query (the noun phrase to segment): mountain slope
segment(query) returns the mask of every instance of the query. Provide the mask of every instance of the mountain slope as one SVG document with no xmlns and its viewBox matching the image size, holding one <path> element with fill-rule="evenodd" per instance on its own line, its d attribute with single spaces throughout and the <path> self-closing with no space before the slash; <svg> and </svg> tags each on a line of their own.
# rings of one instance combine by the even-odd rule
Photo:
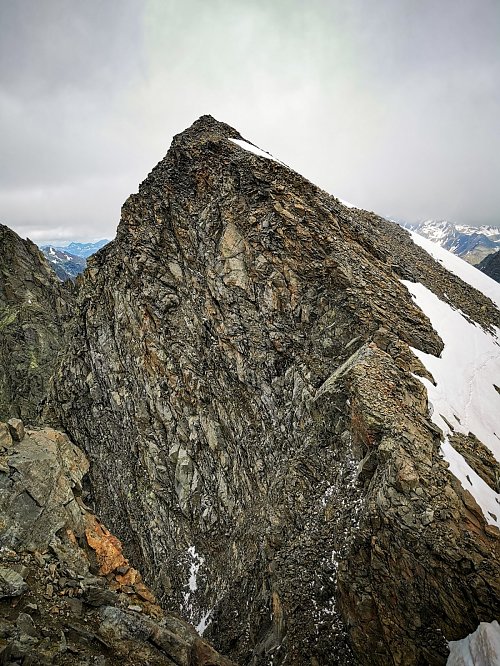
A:
<svg viewBox="0 0 500 666">
<path fill-rule="evenodd" d="M 497 282 L 500 282 L 500 250 L 493 254 L 489 255 L 478 264 L 477 268 L 493 279 Z"/>
<path fill-rule="evenodd" d="M 64 326 L 69 314 L 69 309 L 73 298 L 71 290 L 63 287 L 44 259 L 42 254 L 31 241 L 22 239 L 7 227 L 0 225 L 0 419 L 17 416 L 32 422 L 36 421 L 39 403 L 45 397 L 49 378 L 53 371 L 57 354 L 62 344 Z"/>
<path fill-rule="evenodd" d="M 414 303 L 406 286 L 417 282 L 490 333 L 500 325 L 500 312 L 486 296 L 464 284 L 415 244 L 403 229 L 373 214 L 345 206 L 241 137 L 234 129 L 206 115 L 175 139 L 168 153 L 124 205 L 116 239 L 92 258 L 83 279 L 69 347 L 56 377 L 48 416 L 59 420 L 90 457 L 93 495 L 101 515 L 125 543 L 129 554 L 166 607 L 186 613 L 223 652 L 243 664 L 445 664 L 448 640 L 459 640 L 500 614 L 499 532 L 444 460 L 442 433 L 431 420 L 423 378 L 432 377 L 412 349 L 436 358 L 446 346 L 427 315 Z M 476 447 L 466 435 L 460 445 L 499 467 L 484 443 Z"/>
<path fill-rule="evenodd" d="M 442 220 L 428 220 L 420 223 L 402 223 L 403 227 L 415 232 L 474 265 L 478 264 L 483 259 L 500 248 L 500 228 L 491 226 L 481 226 L 475 227 L 467 225 L 460 225 Z"/>
<path fill-rule="evenodd" d="M 64 250 L 50 246 L 40 248 L 46 259 L 53 268 L 60 280 L 63 281 L 70 279 L 74 280 L 86 267 L 86 262 L 85 258 L 74 255 Z"/>
</svg>

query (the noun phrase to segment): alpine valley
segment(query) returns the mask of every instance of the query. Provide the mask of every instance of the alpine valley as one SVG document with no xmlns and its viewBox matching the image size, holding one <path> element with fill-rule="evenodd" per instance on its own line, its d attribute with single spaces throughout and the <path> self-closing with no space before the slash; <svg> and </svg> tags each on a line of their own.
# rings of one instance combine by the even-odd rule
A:
<svg viewBox="0 0 500 666">
<path fill-rule="evenodd" d="M 343 204 L 213 117 L 205 115 L 173 140 L 169 152 L 124 204 L 116 238 L 87 259 L 87 269 L 74 283 L 58 281 L 38 249 L 3 226 L 0 250 L 0 613 L 0 660 L 6 664 L 124 664 L 290 666 L 490 666 L 500 660 L 500 284 L 447 250 L 373 213 Z"/>
</svg>

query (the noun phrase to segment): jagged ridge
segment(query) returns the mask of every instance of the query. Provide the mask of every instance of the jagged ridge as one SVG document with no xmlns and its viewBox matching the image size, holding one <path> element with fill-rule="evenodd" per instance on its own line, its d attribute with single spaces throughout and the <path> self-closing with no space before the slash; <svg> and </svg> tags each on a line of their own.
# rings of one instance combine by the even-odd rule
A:
<svg viewBox="0 0 500 666">
<path fill-rule="evenodd" d="M 183 609 L 195 624 L 210 623 L 207 634 L 223 652 L 244 663 L 313 664 L 440 664 L 446 662 L 446 639 L 461 638 L 500 611 L 497 529 L 486 525 L 480 509 L 449 472 L 439 453 L 440 434 L 428 419 L 426 392 L 412 373 L 426 373 L 408 346 L 438 355 L 443 345 L 426 316 L 414 304 L 399 278 L 418 280 L 485 327 L 500 324 L 499 313 L 490 301 L 439 266 L 398 227 L 370 213 L 347 208 L 281 163 L 253 155 L 228 139 L 243 138 L 231 128 L 206 115 L 174 140 L 167 155 L 124 205 L 116 240 L 91 259 L 82 285 L 71 345 L 55 381 L 51 410 L 90 457 L 93 494 L 102 515 L 127 544 L 128 551 L 167 607 Z"/>
</svg>

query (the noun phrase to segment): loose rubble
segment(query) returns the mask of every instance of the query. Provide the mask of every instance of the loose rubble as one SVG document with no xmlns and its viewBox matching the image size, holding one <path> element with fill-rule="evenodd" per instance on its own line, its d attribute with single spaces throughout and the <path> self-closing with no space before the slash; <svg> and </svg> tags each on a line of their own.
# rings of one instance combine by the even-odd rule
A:
<svg viewBox="0 0 500 666">
<path fill-rule="evenodd" d="M 6 424 L 0 423 L 1 442 L 0 463 L 0 664 L 98 666 L 150 664 L 156 666 L 231 665 L 199 637 L 194 628 L 179 618 L 164 613 L 136 570 L 132 568 L 123 554 L 121 543 L 107 530 L 86 505 L 86 494 L 83 487 L 88 469 L 87 457 L 63 434 L 50 428 L 24 430 L 22 421 L 16 420 L 8 425 L 14 437 L 8 437 Z"/>
</svg>

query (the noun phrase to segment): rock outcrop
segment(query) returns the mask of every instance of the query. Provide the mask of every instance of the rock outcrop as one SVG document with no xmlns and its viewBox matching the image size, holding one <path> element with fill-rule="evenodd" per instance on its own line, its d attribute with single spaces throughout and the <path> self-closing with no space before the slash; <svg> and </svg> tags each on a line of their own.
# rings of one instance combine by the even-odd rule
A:
<svg viewBox="0 0 500 666">
<path fill-rule="evenodd" d="M 496 281 L 500 283 L 500 249 L 499 251 L 489 255 L 480 262 L 477 266 L 477 268 Z"/>
<path fill-rule="evenodd" d="M 127 554 L 165 607 L 183 611 L 223 653 L 244 664 L 357 664 L 410 666 L 446 663 L 447 641 L 461 638 L 500 614 L 499 530 L 486 524 L 480 508 L 449 470 L 439 451 L 441 434 L 429 418 L 426 391 L 416 375 L 429 375 L 409 347 L 438 355 L 443 345 L 428 319 L 414 303 L 400 279 L 419 281 L 483 327 L 500 326 L 500 313 L 488 299 L 461 282 L 414 245 L 405 231 L 373 214 L 346 207 L 279 162 L 254 153 L 236 130 L 205 116 L 174 140 L 169 152 L 124 205 L 117 238 L 90 260 L 82 282 L 69 349 L 55 378 L 48 417 L 58 420 L 89 456 L 92 496 L 100 515 L 125 544 Z"/>
<path fill-rule="evenodd" d="M 85 476 L 88 470 L 88 462 L 84 454 L 61 433 L 48 428 L 23 432 L 18 429 L 19 438 L 12 438 L 8 424 L 0 424 L 0 664 L 67 664 L 71 666 L 141 664 L 160 666 L 230 666 L 231 662 L 221 657 L 198 636 L 195 629 L 179 618 L 163 612 L 135 569 L 131 567 L 122 552 L 121 544 L 100 522 L 85 504 Z"/>
<path fill-rule="evenodd" d="M 40 402 L 46 395 L 47 385 L 54 368 L 58 351 L 62 344 L 64 326 L 70 311 L 72 290 L 63 286 L 49 267 L 38 248 L 29 240 L 24 240 L 7 227 L 0 225 L 0 419 L 6 420 L 12 415 L 31 422 L 36 422 Z"/>
</svg>

